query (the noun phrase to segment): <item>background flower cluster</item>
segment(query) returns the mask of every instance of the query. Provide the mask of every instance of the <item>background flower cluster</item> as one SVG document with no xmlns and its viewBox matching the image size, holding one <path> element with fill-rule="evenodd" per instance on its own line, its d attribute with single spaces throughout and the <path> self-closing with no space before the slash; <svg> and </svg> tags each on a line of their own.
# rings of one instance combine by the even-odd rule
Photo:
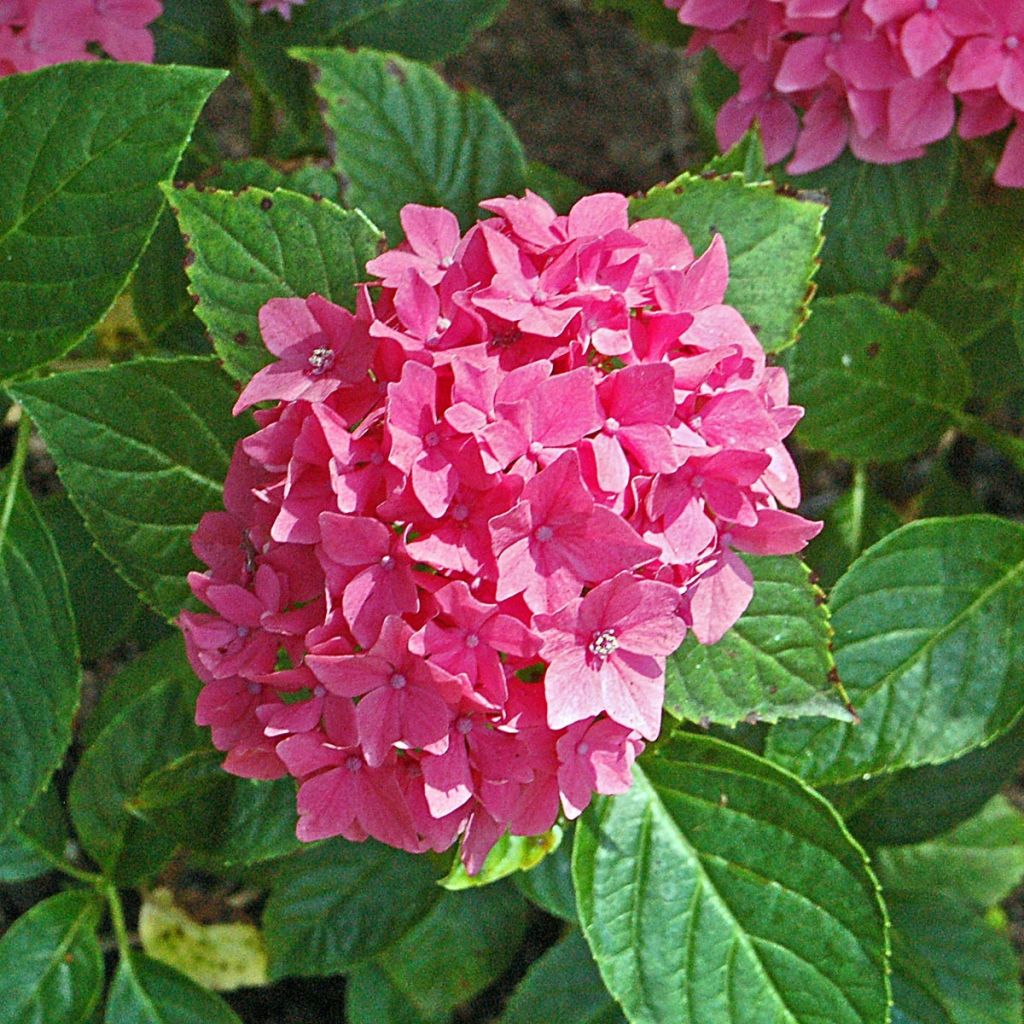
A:
<svg viewBox="0 0 1024 1024">
<path fill-rule="evenodd" d="M 193 592 L 213 611 L 181 616 L 192 662 L 205 684 L 197 710 L 234 773 L 266 778 L 289 772 L 299 779 L 300 837 L 374 837 L 408 850 L 443 849 L 464 834 L 463 857 L 473 870 L 504 831 L 533 835 L 586 808 L 592 794 L 628 789 L 633 758 L 660 730 L 665 660 L 691 628 L 700 641 L 713 644 L 740 615 L 751 597 L 751 575 L 733 549 L 764 554 L 797 552 L 820 527 L 778 507 L 800 500 L 796 469 L 781 442 L 801 415 L 788 401 L 784 370 L 766 366 L 763 349 L 738 312 L 723 302 L 729 267 L 720 236 L 697 259 L 681 229 L 666 219 L 628 223 L 626 198 L 608 193 L 582 199 L 563 217 L 530 192 L 481 204 L 495 215 L 462 235 L 453 213 L 411 204 L 401 212 L 407 243 L 369 262 L 381 288 L 374 300 L 364 289 L 355 315 L 316 296 L 268 301 L 259 316 L 264 341 L 277 360 L 256 374 L 239 397 L 235 412 L 271 399 L 278 404 L 254 413 L 261 429 L 238 446 L 226 486 L 226 511 L 205 516 L 193 544 L 209 571 L 191 576 Z"/>
<path fill-rule="evenodd" d="M 801 174 L 833 162 L 848 146 L 858 159 L 878 163 L 893 163 L 922 156 L 925 146 L 949 135 L 956 122 L 960 136 L 970 140 L 1012 127 L 995 174 L 997 184 L 1024 188 L 1024 6 L 1014 2 L 979 3 L 973 0 L 665 0 L 684 24 L 696 27 L 692 48 L 710 46 L 739 77 L 739 90 L 719 111 L 716 128 L 720 146 L 733 145 L 755 121 L 760 127 L 769 164 L 793 154 L 786 169 Z"/>
</svg>

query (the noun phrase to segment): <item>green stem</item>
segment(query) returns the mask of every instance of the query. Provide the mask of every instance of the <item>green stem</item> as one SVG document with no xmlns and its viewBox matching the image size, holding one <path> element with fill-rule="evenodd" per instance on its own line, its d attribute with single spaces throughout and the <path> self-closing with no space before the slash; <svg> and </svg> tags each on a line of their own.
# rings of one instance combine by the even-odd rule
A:
<svg viewBox="0 0 1024 1024">
<path fill-rule="evenodd" d="M 953 417 L 954 424 L 962 433 L 986 444 L 1006 455 L 1018 469 L 1024 472 L 1024 440 L 994 427 L 978 417 L 965 412 L 956 412 Z"/>
<path fill-rule="evenodd" d="M 14 455 L 7 469 L 9 476 L 0 517 L 0 547 L 4 542 L 13 510 L 17 492 L 22 476 L 27 456 L 32 423 L 23 407 L 20 413 Z"/>
<path fill-rule="evenodd" d="M 108 882 L 104 887 L 104 891 L 109 907 L 112 926 L 121 958 L 127 960 L 131 953 L 131 943 L 126 924 L 123 907 L 116 885 Z"/>
<path fill-rule="evenodd" d="M 867 470 L 864 463 L 859 462 L 854 465 L 852 486 L 850 543 L 855 558 L 863 549 L 864 524 L 864 514 L 867 486 Z"/>
<path fill-rule="evenodd" d="M 48 862 L 54 870 L 60 871 L 69 877 L 78 881 L 97 888 L 103 884 L 103 876 L 98 873 L 85 870 L 77 867 L 69 863 L 60 856 L 55 854 L 22 830 L 18 829 L 18 833 L 21 840 L 27 843 L 40 858 Z"/>
<path fill-rule="evenodd" d="M 251 105 L 250 122 L 250 142 L 253 155 L 262 156 L 266 154 L 273 136 L 274 122 L 274 107 L 268 96 L 259 88 L 250 82 Z"/>
</svg>

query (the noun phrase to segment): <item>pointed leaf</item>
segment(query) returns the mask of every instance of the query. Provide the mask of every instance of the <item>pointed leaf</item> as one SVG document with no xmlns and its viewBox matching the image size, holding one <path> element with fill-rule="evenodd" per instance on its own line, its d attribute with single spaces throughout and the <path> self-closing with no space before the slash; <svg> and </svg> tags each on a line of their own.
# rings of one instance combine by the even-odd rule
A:
<svg viewBox="0 0 1024 1024">
<path fill-rule="evenodd" d="M 280 189 L 270 193 L 254 187 L 237 195 L 220 190 L 168 189 L 168 197 L 195 258 L 186 269 L 193 291 L 200 299 L 195 311 L 208 328 L 227 372 L 244 381 L 271 359 L 260 339 L 258 312 L 270 298 L 308 295 L 315 292 L 347 308 L 354 308 L 356 283 L 366 278 L 365 262 L 377 254 L 379 232 L 357 211 L 343 211 L 333 203 Z"/>
<path fill-rule="evenodd" d="M 96 932 L 103 906 L 92 891 L 74 890 L 59 894 L 37 904 L 10 927 L 0 941 L 0 1024 L 77 1024 L 88 1019 L 102 992 L 104 977 L 102 956 Z"/>
<path fill-rule="evenodd" d="M 114 976 L 107 1002 L 105 1024 L 198 1024 L 241 1024 L 240 1020 L 221 997 L 201 987 L 177 971 L 141 954 L 133 954 L 130 959 L 121 961 Z"/>
<path fill-rule="evenodd" d="M 296 55 L 312 63 L 321 74 L 316 89 L 327 105 L 325 120 L 334 137 L 336 169 L 347 178 L 346 202 L 359 208 L 384 228 L 392 246 L 402 239 L 398 210 L 408 202 L 448 208 L 456 214 L 465 230 L 481 215 L 476 205 L 485 198 L 523 191 L 526 170 L 522 146 L 493 103 L 472 89 L 454 91 L 426 66 L 381 53 L 338 50 L 295 50 Z"/>
<path fill-rule="evenodd" d="M 846 781 L 876 772 L 947 761 L 995 739 L 1012 725 L 1024 707 L 1024 637 L 1018 627 L 1024 612 L 1024 526 L 986 515 L 924 520 L 902 527 L 865 552 L 838 582 L 830 599 L 838 673 L 862 723 L 786 722 L 770 731 L 766 755 L 816 784 Z"/>
<path fill-rule="evenodd" d="M 343 972 L 370 958 L 397 941 L 429 913 L 444 891 L 435 884 L 439 873 L 429 858 L 406 853 L 369 840 L 359 844 L 337 839 L 304 849 L 281 865 L 280 873 L 275 879 L 265 908 L 263 921 L 270 957 L 270 972 L 273 979 L 291 976 L 318 976 Z"/>
<path fill-rule="evenodd" d="M 821 226 L 824 208 L 819 202 L 781 193 L 769 184 L 747 184 L 738 176 L 708 179 L 685 173 L 671 183 L 651 189 L 646 196 L 632 200 L 630 207 L 632 218 L 665 217 L 682 227 L 695 251 L 703 252 L 717 232 L 723 236 L 729 257 L 730 276 L 725 301 L 739 309 L 767 352 L 777 352 L 791 345 L 807 317 L 818 253 L 822 242 Z"/>
<path fill-rule="evenodd" d="M 530 870 L 517 873 L 513 879 L 518 888 L 528 899 L 547 913 L 574 924 L 579 923 L 571 872 L 571 854 L 573 843 L 573 826 L 566 822 L 565 834 L 557 848 Z"/>
<path fill-rule="evenodd" d="M 62 858 L 69 838 L 67 824 L 60 798 L 52 785 L 44 790 L 0 844 L 0 882 L 22 881 L 37 877 L 54 869 L 54 860 Z"/>
<path fill-rule="evenodd" d="M 190 549 L 190 537 L 204 512 L 220 506 L 223 483 L 234 444 L 249 431 L 252 422 L 230 416 L 236 393 L 213 359 L 183 357 L 175 359 L 138 359 L 106 369 L 65 373 L 42 380 L 22 383 L 11 391 L 29 410 L 57 464 L 59 475 L 98 545 L 149 604 L 169 619 L 177 614 L 189 594 L 186 572 L 199 566 Z"/>
<path fill-rule="evenodd" d="M 0 379 L 13 376 L 63 355 L 101 319 L 123 287 L 155 225 L 163 203 L 156 183 L 172 175 L 203 104 L 227 72 L 103 62 L 78 62 L 0 79 L 0 239 Z"/>
<path fill-rule="evenodd" d="M 875 856 L 876 869 L 884 886 L 924 894 L 942 891 L 965 898 L 981 907 L 988 907 L 1005 898 L 1024 878 L 1024 816 L 1005 797 L 996 796 L 978 814 L 951 831 L 921 844 L 878 850 Z"/>
<path fill-rule="evenodd" d="M 896 461 L 932 445 L 961 409 L 970 389 L 966 367 L 954 345 L 938 327 L 917 312 L 899 313 L 864 294 L 819 301 L 788 364 L 793 402 L 806 407 L 806 414 L 797 429 L 799 438 L 807 445 L 849 460 Z"/>
<path fill-rule="evenodd" d="M 626 1024 L 622 1012 L 605 987 L 586 941 L 578 930 L 573 930 L 569 935 L 534 962 L 511 996 L 498 1024 Z"/>
<path fill-rule="evenodd" d="M 9 472 L 0 477 L 0 649 L 0 741 L 5 766 L 0 775 L 0 836 L 7 832 L 44 789 L 70 743 L 72 720 L 79 703 L 81 678 L 76 637 L 66 581 L 55 544 L 21 479 L 14 479 Z"/>
<path fill-rule="evenodd" d="M 667 663 L 665 708 L 677 718 L 731 725 L 745 719 L 773 722 L 786 718 L 821 716 L 849 721 L 853 718 L 843 705 L 830 679 L 833 662 L 830 646 L 832 633 L 822 591 L 811 582 L 810 571 L 795 557 L 754 557 L 746 560 L 755 576 L 754 597 L 744 614 L 716 645 L 703 646 L 691 634 Z"/>
<path fill-rule="evenodd" d="M 633 1024 L 694 1024 L 760 1024 L 763 1020 L 791 1024 L 884 1024 L 888 1016 L 885 915 L 867 860 L 830 806 L 800 780 L 758 757 L 714 739 L 681 733 L 635 766 L 635 785 L 628 793 L 599 802 L 578 823 L 572 867 L 584 932 L 606 983 Z"/>
</svg>

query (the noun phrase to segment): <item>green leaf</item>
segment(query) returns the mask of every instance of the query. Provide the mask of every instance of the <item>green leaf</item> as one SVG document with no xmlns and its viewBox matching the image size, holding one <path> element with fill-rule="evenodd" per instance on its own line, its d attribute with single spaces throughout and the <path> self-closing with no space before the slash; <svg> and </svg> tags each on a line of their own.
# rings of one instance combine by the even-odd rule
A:
<svg viewBox="0 0 1024 1024">
<path fill-rule="evenodd" d="M 829 1024 L 884 1024 L 888 1016 L 885 914 L 865 857 L 831 807 L 798 779 L 754 755 L 708 737 L 680 734 L 634 767 L 635 784 L 628 793 L 598 802 L 578 823 L 572 867 L 584 931 L 606 984 L 633 1024 L 680 1024 L 706 1020 L 721 1024 L 822 1022 L 825 1008 Z"/>
<path fill-rule="evenodd" d="M 723 236 L 729 256 L 730 276 L 725 301 L 739 309 L 767 352 L 777 352 L 791 345 L 807 317 L 817 259 L 822 240 L 821 227 L 824 208 L 819 202 L 781 193 L 769 184 L 748 184 L 736 176 L 709 178 L 684 174 L 667 185 L 654 187 L 643 197 L 632 200 L 630 207 L 632 218 L 665 217 L 682 227 L 696 253 L 704 250 L 717 232 Z"/>
<path fill-rule="evenodd" d="M 223 999 L 174 970 L 141 954 L 133 953 L 129 959 L 122 959 L 114 976 L 108 999 L 105 1020 L 106 1024 L 229 1024 L 243 1024 Z"/>
<path fill-rule="evenodd" d="M 297 814 L 294 780 L 289 777 L 268 781 L 229 777 L 230 789 L 222 821 L 211 846 L 204 846 L 204 853 L 226 866 L 247 866 L 282 857 L 295 851 L 302 846 L 295 834 Z"/>
<path fill-rule="evenodd" d="M 754 574 L 754 597 L 742 616 L 717 644 L 701 646 L 691 634 L 667 661 L 665 708 L 677 718 L 732 726 L 744 719 L 770 721 L 816 715 L 852 721 L 829 677 L 834 665 L 830 648 L 832 634 L 823 592 L 811 581 L 810 572 L 797 558 L 791 557 L 753 557 L 745 560 Z"/>
<path fill-rule="evenodd" d="M 765 165 L 762 141 L 757 128 L 753 128 L 726 152 L 715 156 L 704 165 L 703 172 L 717 175 L 738 174 L 747 182 L 760 182 L 769 178 Z"/>
<path fill-rule="evenodd" d="M 839 787 L 830 787 L 825 794 L 847 819 L 847 825 L 858 840 L 868 846 L 894 846 L 918 843 L 943 833 L 977 813 L 1016 771 L 1024 755 L 1024 726 L 1019 724 L 995 742 L 942 765 L 908 769 Z"/>
<path fill-rule="evenodd" d="M 92 891 L 74 890 L 59 894 L 37 904 L 10 927 L 0 941 L 0 1024 L 77 1024 L 88 1019 L 101 994 L 104 980 L 103 960 L 96 932 L 102 906 Z"/>
<path fill-rule="evenodd" d="M 221 506 L 221 492 L 233 447 L 252 427 L 247 417 L 233 419 L 230 411 L 237 394 L 212 359 L 182 357 L 175 359 L 139 359 L 103 370 L 68 372 L 39 381 L 23 382 L 11 391 L 28 409 L 57 464 L 61 480 L 101 550 L 152 607 L 169 619 L 178 613 L 189 594 L 186 573 L 198 565 L 190 549 L 190 537 L 204 512 Z"/>
<path fill-rule="evenodd" d="M 357 968 L 346 977 L 345 988 L 346 1024 L 449 1024 L 450 1015 L 432 1019 L 424 1018 L 407 996 L 375 962 L 371 961 Z"/>
<path fill-rule="evenodd" d="M 835 637 L 834 648 L 839 675 L 862 721 L 857 726 L 834 722 L 786 722 L 770 731 L 766 755 L 816 784 L 846 781 L 868 774 L 946 761 L 992 741 L 1012 725 L 1024 706 L 1024 637 L 1018 627 L 1024 612 L 1024 526 L 985 515 L 949 519 L 922 520 L 900 528 L 864 553 L 838 582 L 830 600 Z"/>
<path fill-rule="evenodd" d="M 375 1021 L 370 1009 L 375 1001 L 370 982 L 383 974 L 389 990 L 400 994 L 420 1019 L 446 1021 L 454 1007 L 462 1005 L 503 974 L 517 954 L 524 935 L 526 920 L 524 901 L 508 883 L 457 893 L 446 893 L 425 918 L 372 963 L 370 972 L 362 976 L 363 967 L 349 978 L 348 1008 L 353 1024 Z"/>
<path fill-rule="evenodd" d="M 622 1012 L 606 989 L 586 941 L 578 930 L 573 930 L 569 935 L 534 962 L 511 996 L 498 1024 L 626 1024 Z"/>
<path fill-rule="evenodd" d="M 81 728 L 80 739 L 83 745 L 90 746 L 102 731 L 129 705 L 159 683 L 172 680 L 183 687 L 196 686 L 195 675 L 186 657 L 182 635 L 176 629 L 171 635 L 156 644 L 129 664 L 105 684 L 96 705 L 89 714 Z"/>
<path fill-rule="evenodd" d="M 575 924 L 579 921 L 571 872 L 571 854 L 573 842 L 573 823 L 566 823 L 564 836 L 559 846 L 530 870 L 516 874 L 513 879 L 520 891 L 532 902 L 551 915 Z"/>
<path fill-rule="evenodd" d="M 72 720 L 79 703 L 81 679 L 75 629 L 64 572 L 55 543 L 20 477 L 12 478 L 10 470 L 0 478 L 0 618 L 0 741 L 5 767 L 0 774 L 0 837 L 6 833 L 39 795 L 62 760 L 71 739 Z"/>
<path fill-rule="evenodd" d="M 482 215 L 477 205 L 482 199 L 523 191 L 526 172 L 525 158 L 517 137 L 491 101 L 472 89 L 453 91 L 428 67 L 378 52 L 309 49 L 294 52 L 314 65 L 321 74 L 316 89 L 327 105 L 325 120 L 334 137 L 336 170 L 347 179 L 346 202 L 361 209 L 385 230 L 390 244 L 396 244 L 403 238 L 397 212 L 407 202 L 446 207 L 456 214 L 465 230 Z"/>
<path fill-rule="evenodd" d="M 59 796 L 52 785 L 44 790 L 0 844 L 0 882 L 10 883 L 32 879 L 53 870 L 53 860 L 63 858 L 68 838 L 67 825 Z"/>
<path fill-rule="evenodd" d="M 993 905 L 1007 896 L 1024 879 L 1024 817 L 1005 797 L 996 796 L 978 814 L 951 831 L 922 844 L 879 850 L 873 858 L 883 887 L 924 894 L 940 891 L 963 897 L 982 907 Z"/>
<path fill-rule="evenodd" d="M 228 191 L 237 192 L 254 187 L 270 192 L 280 188 L 314 198 L 325 198 L 337 203 L 339 198 L 339 183 L 337 178 L 330 170 L 315 163 L 309 163 L 292 171 L 283 171 L 264 160 L 253 157 L 222 162 L 214 173 L 204 179 L 204 186 Z"/>
<path fill-rule="evenodd" d="M 151 26 L 156 48 L 156 62 L 163 64 L 186 64 L 225 68 L 233 63 L 237 44 L 232 16 L 225 0 L 163 0 L 163 13 Z"/>
<path fill-rule="evenodd" d="M 69 797 L 71 816 L 83 846 L 109 876 L 127 885 L 153 875 L 170 855 L 175 846 L 135 812 L 134 804 L 147 777 L 186 753 L 208 746 L 207 734 L 193 723 L 194 707 L 199 684 L 197 679 L 188 683 L 156 677 L 147 692 L 133 700 L 100 733 L 83 754 L 70 784 Z"/>
<path fill-rule="evenodd" d="M 435 884 L 439 873 L 429 857 L 411 855 L 373 841 L 355 844 L 338 838 L 303 850 L 282 864 L 267 901 L 263 921 L 270 957 L 270 977 L 330 975 L 351 969 L 396 942 L 428 913 L 444 892 Z"/>
<path fill-rule="evenodd" d="M 886 899 L 894 931 L 893 987 L 895 1002 L 891 1024 L 1019 1024 L 1022 1018 L 1021 990 L 1018 979 L 1019 965 L 1005 934 L 988 924 L 966 904 L 938 893 L 925 896 L 888 892 Z M 912 990 L 926 988 L 932 1000 L 938 1000 L 946 1017 L 922 1016 L 908 997 Z"/>
<path fill-rule="evenodd" d="M 196 311 L 209 330 L 227 372 L 244 381 L 271 359 L 260 339 L 258 312 L 271 297 L 307 297 L 313 291 L 341 305 L 354 308 L 356 283 L 366 278 L 365 262 L 378 253 L 379 232 L 357 211 L 347 213 L 326 199 L 320 201 L 282 189 L 271 193 L 253 188 L 236 196 L 228 191 L 185 189 L 168 191 L 169 198 L 195 257 L 186 271 L 199 302 Z"/>
<path fill-rule="evenodd" d="M 895 530 L 901 525 L 901 520 L 890 504 L 870 487 L 865 480 L 864 487 L 847 489 L 825 513 L 823 530 L 808 546 L 802 556 L 818 575 L 821 585 L 827 590 L 831 589 L 848 567 L 865 549 Z"/>
<path fill-rule="evenodd" d="M 931 147 L 923 158 L 890 165 L 861 162 L 848 152 L 827 167 L 790 180 L 798 188 L 824 191 L 829 197 L 829 210 L 825 220 L 826 237 L 818 283 L 827 294 L 861 291 L 873 293 L 884 292 L 900 268 L 900 260 L 924 234 L 928 221 L 948 200 L 956 163 L 954 147 L 948 139 Z"/>
<path fill-rule="evenodd" d="M 865 295 L 852 295 L 817 301 L 814 312 L 788 362 L 792 401 L 807 408 L 796 435 L 807 445 L 849 460 L 897 461 L 933 445 L 963 404 L 971 387 L 961 355 L 946 335 L 929 320 L 917 312 L 899 313 Z"/>
<path fill-rule="evenodd" d="M 140 618 L 150 614 L 134 592 L 116 572 L 108 560 L 98 551 L 79 514 L 64 494 L 53 494 L 40 501 L 39 510 L 55 541 L 67 579 L 82 659 L 88 661 L 101 657 L 123 641 Z"/>
<path fill-rule="evenodd" d="M 119 294 L 153 230 L 163 202 L 155 184 L 173 173 L 200 109 L 226 72 L 102 62 L 77 62 L 0 79 L 0 223 L 0 379 L 15 376 L 58 357 L 70 350 L 102 317 Z"/>
<path fill-rule="evenodd" d="M 543 834 L 527 836 L 513 835 L 507 832 L 502 835 L 488 854 L 483 865 L 476 874 L 470 876 L 459 857 L 454 857 L 450 870 L 439 884 L 447 890 L 456 891 L 488 885 L 519 872 L 531 870 L 560 847 L 562 839 L 562 828 L 556 824 Z"/>
</svg>

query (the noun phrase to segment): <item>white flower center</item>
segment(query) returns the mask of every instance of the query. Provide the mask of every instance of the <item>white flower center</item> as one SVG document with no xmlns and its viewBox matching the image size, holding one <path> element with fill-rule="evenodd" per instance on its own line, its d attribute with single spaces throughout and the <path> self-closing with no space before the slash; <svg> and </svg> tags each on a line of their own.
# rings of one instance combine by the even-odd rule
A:
<svg viewBox="0 0 1024 1024">
<path fill-rule="evenodd" d="M 535 532 L 535 538 L 540 542 L 544 543 L 550 541 L 555 533 L 549 525 L 541 525 Z"/>
<path fill-rule="evenodd" d="M 465 638 L 465 645 L 471 649 L 479 646 L 480 640 L 476 634 L 470 632 Z"/>
<path fill-rule="evenodd" d="M 390 679 L 390 686 L 394 689 L 399 690 L 405 688 L 407 684 L 407 679 L 403 674 L 395 672 Z"/>
<path fill-rule="evenodd" d="M 618 649 L 620 645 L 616 637 L 614 630 L 610 629 L 595 632 L 593 637 L 588 647 L 589 652 L 601 659 L 605 659 Z"/>
<path fill-rule="evenodd" d="M 328 371 L 333 367 L 335 360 L 335 354 L 330 348 L 324 347 L 317 347 L 310 354 L 308 358 L 309 371 L 312 376 L 319 376 Z"/>
</svg>

